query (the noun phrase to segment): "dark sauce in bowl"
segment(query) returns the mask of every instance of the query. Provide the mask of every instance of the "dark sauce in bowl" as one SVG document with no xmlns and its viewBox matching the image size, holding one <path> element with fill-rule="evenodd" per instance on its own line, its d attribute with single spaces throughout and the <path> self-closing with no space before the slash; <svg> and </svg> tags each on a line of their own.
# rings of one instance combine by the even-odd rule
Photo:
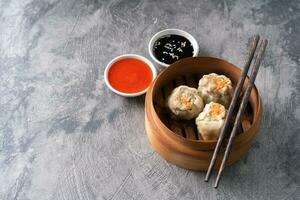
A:
<svg viewBox="0 0 300 200">
<path fill-rule="evenodd" d="M 194 56 L 193 55 L 194 49 L 191 43 L 188 39 L 184 37 L 179 35 L 171 34 L 172 35 L 167 35 L 160 38 L 154 43 L 153 51 L 154 55 L 159 61 L 167 64 L 171 64 L 183 58 L 190 57 Z"/>
</svg>

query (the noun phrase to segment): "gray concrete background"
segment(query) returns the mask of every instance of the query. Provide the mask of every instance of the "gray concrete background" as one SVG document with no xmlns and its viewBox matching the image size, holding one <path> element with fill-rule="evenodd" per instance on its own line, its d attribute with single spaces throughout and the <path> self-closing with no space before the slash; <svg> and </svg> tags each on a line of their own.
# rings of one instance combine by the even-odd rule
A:
<svg viewBox="0 0 300 200">
<path fill-rule="evenodd" d="M 296 0 L 287 1 L 271 0 L 259 1 L 199 1 L 191 0 L 171 1 L 121 0 L 107 1 L 85 0 L 18 0 L 1 0 L 0 5 L 0 199 L 149 199 L 165 200 L 170 199 L 236 199 L 276 199 L 284 200 L 299 199 L 300 165 L 299 157 L 300 105 L 300 47 L 300 2 Z M 212 188 L 213 182 L 204 183 L 204 174 L 181 169 L 166 162 L 153 150 L 148 141 L 144 128 L 144 97 L 128 99 L 115 95 L 106 88 L 103 82 L 103 73 L 105 65 L 115 56 L 125 53 L 136 53 L 148 57 L 147 44 L 151 36 L 163 28 L 179 28 L 190 32 L 200 43 L 200 54 L 224 58 L 237 65 L 242 66 L 247 40 L 252 34 L 259 33 L 270 40 L 267 53 L 257 78 L 256 84 L 262 96 L 265 110 L 261 129 L 249 153 L 240 161 L 233 166 L 226 169 L 220 187 L 216 190 Z"/>
</svg>

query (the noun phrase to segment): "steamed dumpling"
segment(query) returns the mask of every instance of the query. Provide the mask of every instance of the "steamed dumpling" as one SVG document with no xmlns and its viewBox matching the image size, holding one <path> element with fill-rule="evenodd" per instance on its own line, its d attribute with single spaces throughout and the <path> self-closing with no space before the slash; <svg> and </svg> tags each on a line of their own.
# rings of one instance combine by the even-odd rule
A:
<svg viewBox="0 0 300 200">
<path fill-rule="evenodd" d="M 211 103 L 205 105 L 204 109 L 199 115 L 196 119 L 196 123 L 199 134 L 201 135 L 204 140 L 214 140 L 218 139 L 218 138 L 220 131 L 224 124 L 225 119 L 226 111 L 224 106 L 218 103 L 211 102 Z"/>
<path fill-rule="evenodd" d="M 186 119 L 188 120 L 197 117 L 200 112 L 202 111 L 204 106 L 202 98 L 198 95 L 198 93 L 197 89 L 186 86 L 179 86 L 173 90 L 169 98 L 168 99 L 167 104 L 172 113 L 180 119 Z"/>
<path fill-rule="evenodd" d="M 199 80 L 199 84 L 198 88 L 199 94 L 202 98 L 206 104 L 211 102 L 215 102 L 219 103 L 223 105 L 227 108 L 229 107 L 233 92 L 232 83 L 230 79 L 223 75 L 219 75 L 215 73 L 210 73 L 212 74 L 205 75 Z"/>
</svg>

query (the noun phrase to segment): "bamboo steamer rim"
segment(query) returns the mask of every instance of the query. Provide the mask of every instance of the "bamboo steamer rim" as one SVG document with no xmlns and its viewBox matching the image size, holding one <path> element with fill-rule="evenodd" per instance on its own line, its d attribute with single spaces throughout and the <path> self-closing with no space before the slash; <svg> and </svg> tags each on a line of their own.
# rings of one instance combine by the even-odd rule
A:
<svg viewBox="0 0 300 200">
<path fill-rule="evenodd" d="M 176 62 L 165 69 L 160 73 L 152 83 L 146 95 L 146 101 L 150 104 L 149 106 L 151 110 L 151 114 L 154 115 L 153 119 L 157 125 L 164 129 L 161 131 L 168 136 L 182 143 L 188 143 L 192 145 L 200 146 L 204 146 L 204 149 L 211 150 L 211 148 L 215 146 L 218 140 L 194 140 L 183 137 L 175 133 L 168 128 L 160 119 L 154 107 L 153 98 L 154 100 L 154 93 L 153 91 L 156 86 L 158 80 L 167 73 L 175 67 L 191 59 L 197 59 L 201 60 L 205 59 L 210 60 L 214 60 L 219 62 L 223 62 L 230 66 L 232 70 L 236 72 L 241 73 L 241 71 L 238 67 L 231 63 L 225 60 L 218 58 L 204 56 L 206 57 L 195 57 L 182 59 Z M 253 112 L 253 121 L 251 127 L 246 131 L 238 135 L 234 138 L 233 145 L 237 143 L 245 143 L 250 141 L 248 140 L 252 140 L 256 133 L 255 129 L 260 125 L 260 116 L 262 109 L 262 103 L 257 89 L 255 85 L 252 90 L 256 98 L 257 106 L 252 108 Z"/>
</svg>

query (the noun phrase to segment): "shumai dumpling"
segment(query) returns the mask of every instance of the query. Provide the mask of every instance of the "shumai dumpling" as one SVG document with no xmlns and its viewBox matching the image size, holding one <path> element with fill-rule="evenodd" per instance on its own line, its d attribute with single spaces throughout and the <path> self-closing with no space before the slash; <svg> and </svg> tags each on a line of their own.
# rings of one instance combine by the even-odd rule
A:
<svg viewBox="0 0 300 200">
<path fill-rule="evenodd" d="M 188 120 L 197 117 L 199 113 L 203 110 L 204 104 L 202 99 L 199 95 L 197 89 L 186 86 L 180 86 L 176 88 L 172 91 L 172 92 L 168 99 L 167 104 L 172 113 L 180 119 L 184 119 Z"/>
<path fill-rule="evenodd" d="M 229 107 L 233 92 L 232 84 L 231 80 L 227 77 L 223 75 L 219 75 L 215 73 L 211 73 L 207 75 L 205 75 L 199 80 L 199 84 L 198 88 L 199 94 L 202 98 L 204 100 L 205 104 L 212 102 L 216 102 L 221 104 L 225 106 L 225 109 Z"/>
<path fill-rule="evenodd" d="M 214 140 L 218 139 L 218 138 L 220 131 L 224 124 L 226 114 L 226 110 L 224 106 L 218 103 L 211 102 L 211 103 L 205 105 L 204 109 L 199 115 L 196 119 L 196 123 L 199 134 L 202 136 L 203 140 Z"/>
</svg>

